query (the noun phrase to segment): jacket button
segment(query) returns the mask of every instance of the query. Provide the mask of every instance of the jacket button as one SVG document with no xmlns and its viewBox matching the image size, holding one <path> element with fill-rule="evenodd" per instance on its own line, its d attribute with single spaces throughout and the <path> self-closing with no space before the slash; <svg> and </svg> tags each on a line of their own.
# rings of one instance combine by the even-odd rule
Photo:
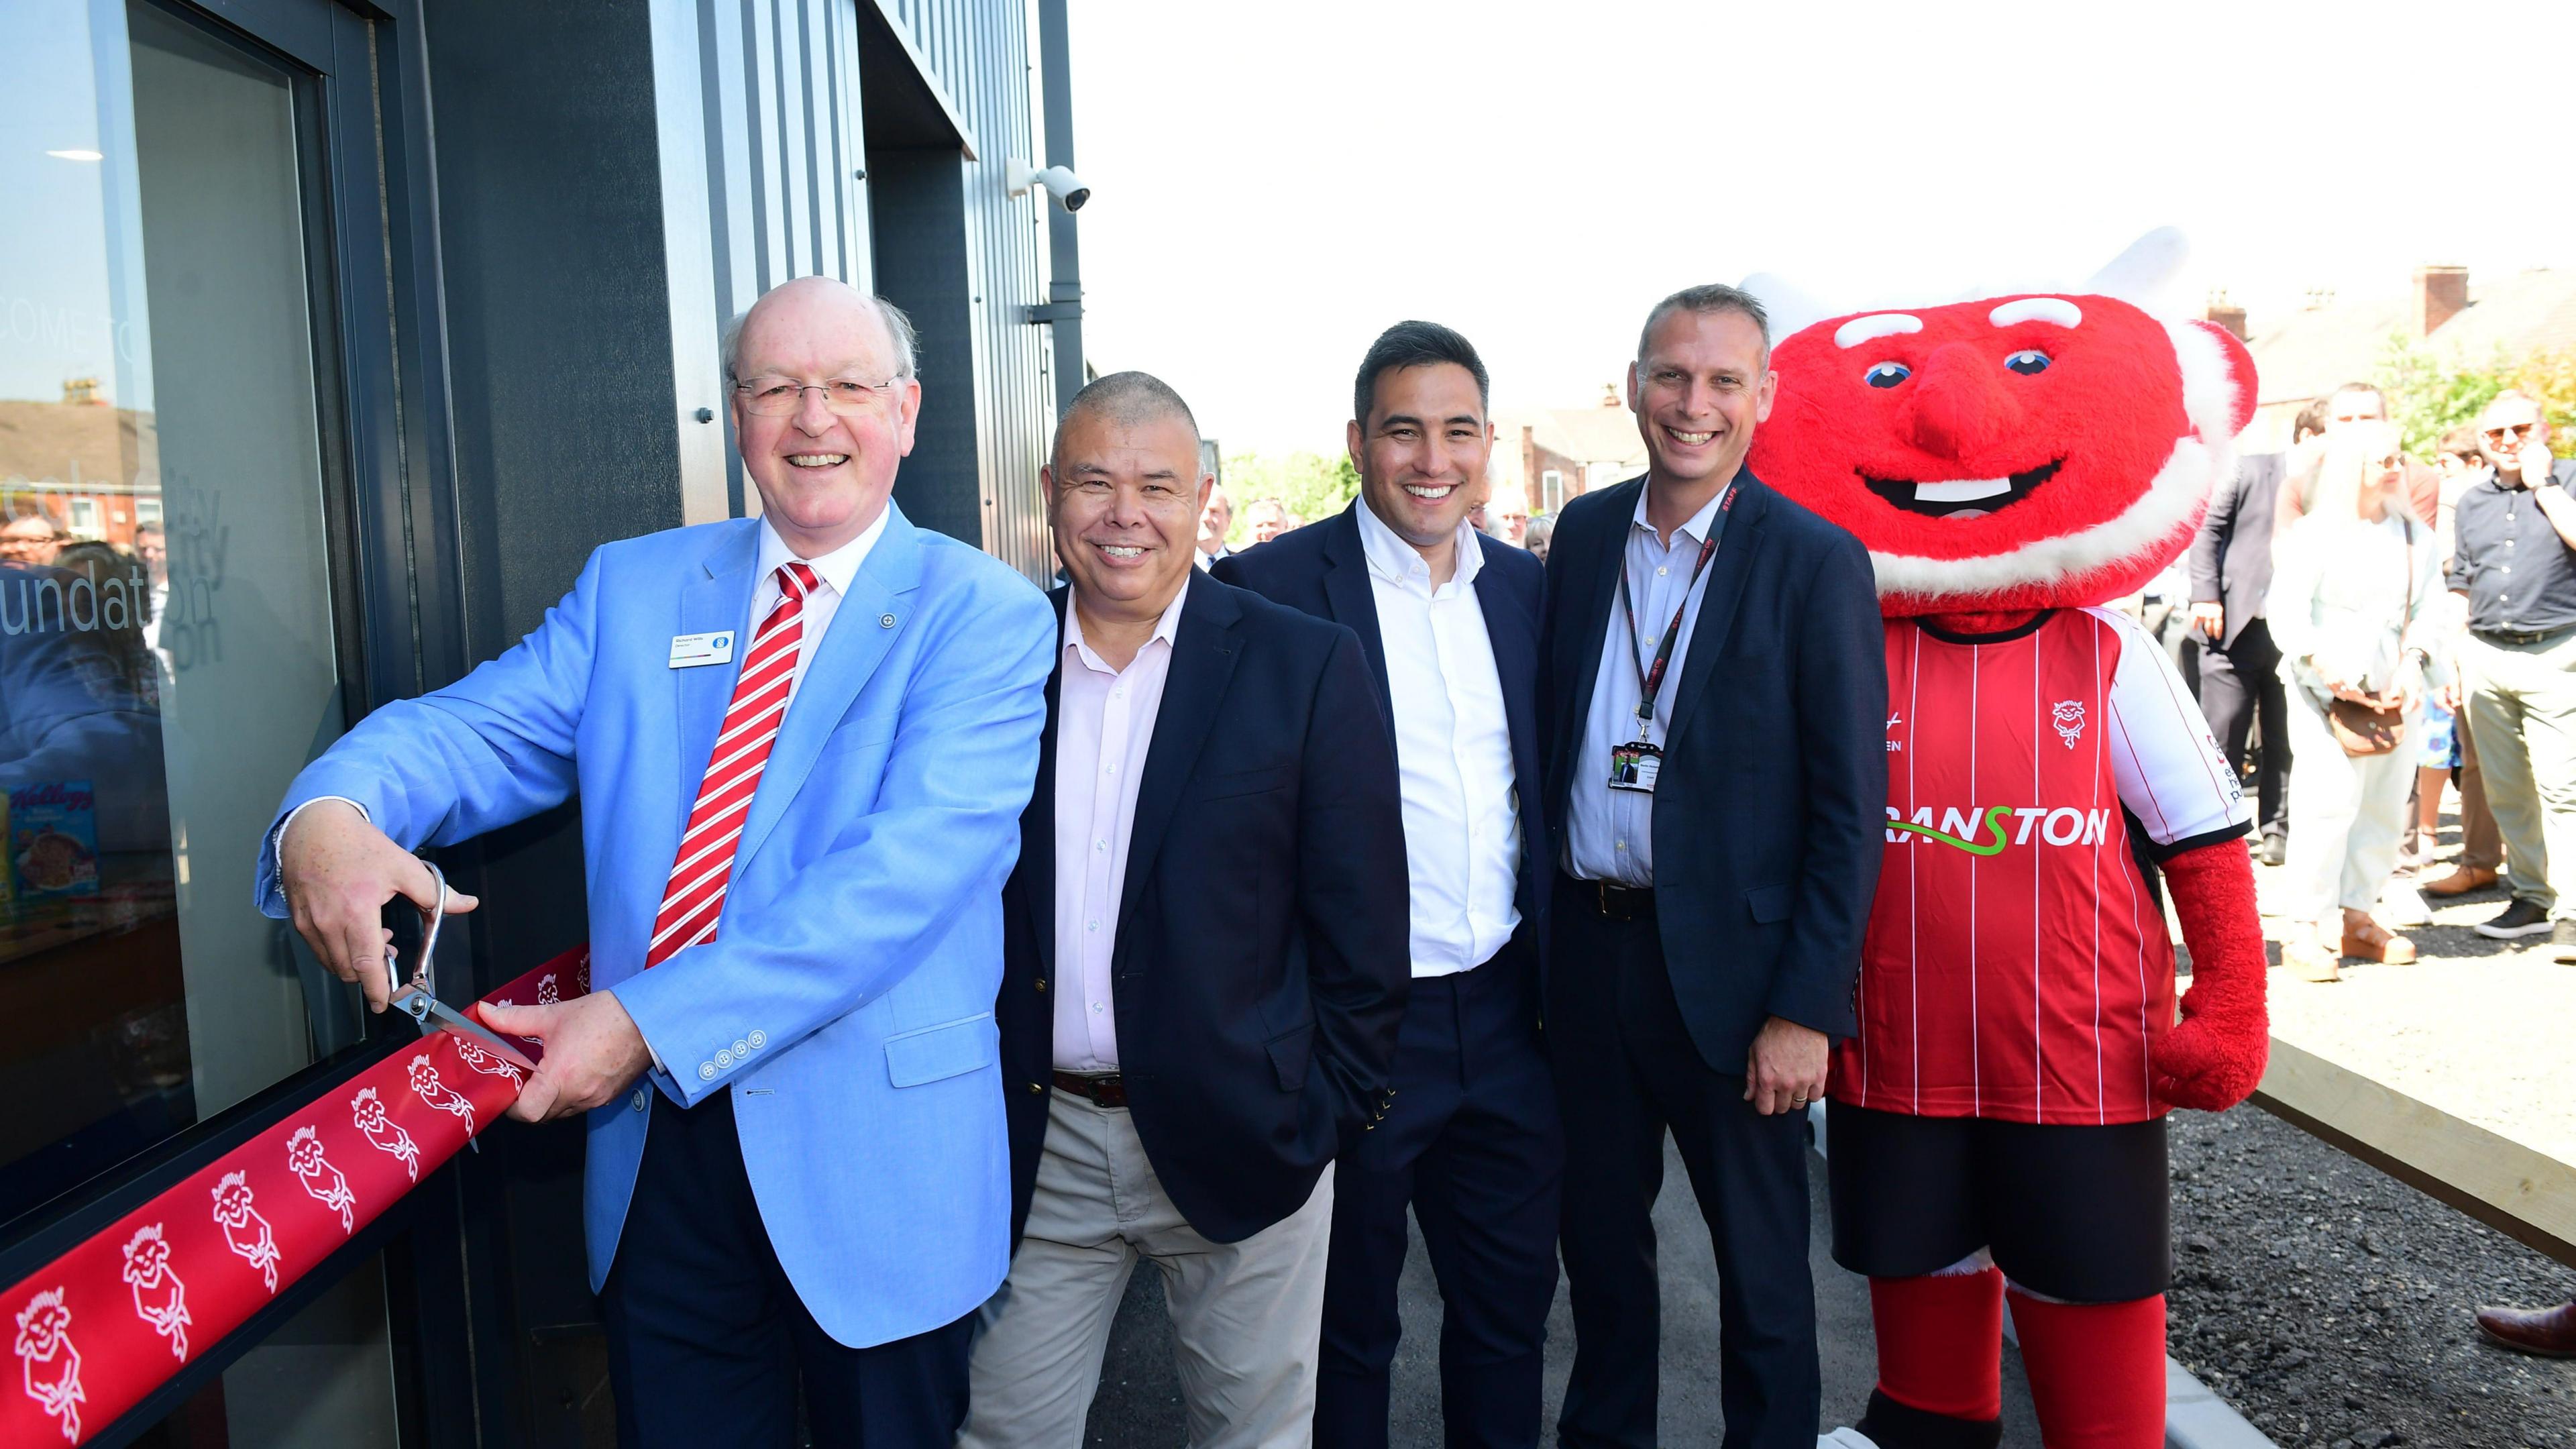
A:
<svg viewBox="0 0 2576 1449">
<path fill-rule="evenodd" d="M 1031 1082 L 1027 1084 L 1028 1090 L 1031 1094 L 1042 1094 L 1045 1090 L 1044 1084 L 1036 1082 Z"/>
<path fill-rule="evenodd" d="M 702 1062 L 698 1072 L 699 1078 L 703 1081 L 709 1081 L 715 1077 L 717 1070 L 713 1062 Z"/>
<path fill-rule="evenodd" d="M 1046 991 L 1048 983 L 1045 978 L 1041 977 L 1036 979 L 1035 984 L 1035 989 L 1042 993 Z"/>
</svg>

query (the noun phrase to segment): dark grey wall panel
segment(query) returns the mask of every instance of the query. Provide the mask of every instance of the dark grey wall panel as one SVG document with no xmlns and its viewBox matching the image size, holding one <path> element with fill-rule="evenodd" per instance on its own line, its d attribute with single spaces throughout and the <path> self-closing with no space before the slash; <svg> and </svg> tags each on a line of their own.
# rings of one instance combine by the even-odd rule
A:
<svg viewBox="0 0 2576 1449">
<path fill-rule="evenodd" d="M 535 626 L 598 543 L 678 524 L 678 461 L 667 412 L 671 363 L 652 96 L 633 79 L 651 68 L 645 9 L 640 0 L 599 0 L 572 8 L 507 0 L 441 0 L 425 17 L 433 93 L 441 249 L 471 658 L 487 658 Z"/>
<path fill-rule="evenodd" d="M 983 513 L 973 348 L 975 322 L 968 251 L 964 243 L 962 192 L 969 172 L 955 150 L 878 149 L 867 153 L 872 195 L 877 288 L 910 316 L 916 329 L 923 396 L 914 448 L 897 475 L 896 500 L 915 523 L 971 541 L 982 542 Z"/>
<path fill-rule="evenodd" d="M 649 17 L 643 0 L 585 0 L 576 6 L 505 0 L 436 0 L 425 13 L 462 567 L 470 659 L 489 659 L 539 623 L 597 545 L 681 523 L 680 458 L 672 421 L 674 360 L 655 114 Z M 558 1403 L 587 1402 L 599 1394 L 597 1331 L 580 1248 L 580 1131 L 565 1125 L 499 1135 L 486 1188 L 507 1230 L 493 1233 L 484 1269 L 506 1284 L 491 1377 L 512 1442 L 548 1442 Z M 495 984 L 587 936 L 578 810 L 565 806 L 449 852 L 461 886 L 483 896 L 474 931 L 483 982 Z"/>
</svg>

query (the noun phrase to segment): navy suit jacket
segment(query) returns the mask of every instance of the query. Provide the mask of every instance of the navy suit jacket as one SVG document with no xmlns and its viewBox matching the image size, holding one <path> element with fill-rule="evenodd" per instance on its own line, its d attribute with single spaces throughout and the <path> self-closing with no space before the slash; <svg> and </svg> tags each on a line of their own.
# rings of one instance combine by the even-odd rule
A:
<svg viewBox="0 0 2576 1449">
<path fill-rule="evenodd" d="M 2222 648 L 2232 645 L 2247 623 L 2262 616 L 2272 574 L 2272 550 L 2276 501 L 2285 473 L 2284 454 L 2244 455 L 2232 480 L 2214 494 L 2188 552 L 2186 563 L 2191 601 L 2224 603 Z"/>
<path fill-rule="evenodd" d="M 1520 924 L 1514 939 L 1528 943 L 1531 961 L 1543 964 L 1550 879 L 1545 834 L 1536 811 L 1542 760 L 1537 705 L 1538 652 L 1545 574 L 1536 557 L 1497 538 L 1479 539 L 1484 563 L 1476 578 L 1477 597 L 1491 643 L 1508 722 L 1523 844 L 1516 895 Z M 1275 537 L 1271 542 L 1218 561 L 1213 576 L 1305 613 L 1336 621 L 1356 632 L 1374 678 L 1380 716 L 1392 737 L 1393 721 L 1386 657 L 1354 502 L 1341 514 Z"/>
<path fill-rule="evenodd" d="M 1196 1231 L 1218 1242 L 1238 1241 L 1298 1210 L 1341 1145 L 1382 1115 L 1409 982 L 1409 894 L 1393 748 L 1369 707 L 1370 681 L 1353 633 L 1192 571 L 1135 807 L 1111 968 L 1118 1053 L 1133 1122 L 1163 1188 Z M 1014 1241 L 1024 1227 L 1046 1130 L 1056 995 L 1080 987 L 1055 958 L 1055 759 L 1066 588 L 1054 591 L 1059 639 L 1033 795 L 1022 821 L 1019 859 L 1004 889 L 1005 975 L 997 1003 L 1011 1139 Z"/>
<path fill-rule="evenodd" d="M 1712 1071 L 1743 1075 L 1753 1035 L 1774 1014 L 1840 1038 L 1855 1031 L 1853 989 L 1885 840 L 1885 646 L 1871 563 L 1858 539 L 1740 471 L 1679 678 L 1653 813 L 1654 894 L 1665 962 L 1687 1030 Z M 1547 710 L 1549 859 L 1563 860 L 1572 790 L 1608 788 L 1580 751 L 1642 478 L 1572 500 L 1563 511 L 1550 551 L 1541 695 Z M 1559 975 L 1590 963 L 1554 962 Z"/>
</svg>

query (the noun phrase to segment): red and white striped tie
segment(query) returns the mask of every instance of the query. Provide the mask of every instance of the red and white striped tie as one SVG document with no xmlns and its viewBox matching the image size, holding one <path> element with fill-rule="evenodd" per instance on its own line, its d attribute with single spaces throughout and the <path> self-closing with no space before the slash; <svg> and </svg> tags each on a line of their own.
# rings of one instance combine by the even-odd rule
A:
<svg viewBox="0 0 2576 1449">
<path fill-rule="evenodd" d="M 648 970 L 683 949 L 714 938 L 736 848 L 760 778 L 783 720 L 801 640 L 804 600 L 817 586 L 816 574 L 804 562 L 790 562 L 776 571 L 783 597 L 757 629 L 745 658 L 665 889 L 645 961 Z"/>
</svg>

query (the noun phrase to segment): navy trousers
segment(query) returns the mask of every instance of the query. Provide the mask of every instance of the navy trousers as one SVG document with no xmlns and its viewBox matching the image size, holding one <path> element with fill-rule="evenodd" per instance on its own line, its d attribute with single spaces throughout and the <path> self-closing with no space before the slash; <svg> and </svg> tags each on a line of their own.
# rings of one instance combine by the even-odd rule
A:
<svg viewBox="0 0 2576 1449">
<path fill-rule="evenodd" d="M 1667 1129 L 1678 1148 L 1711 1236 L 1719 1277 L 1722 1449 L 1814 1449 L 1822 1397 L 1809 1248 L 1809 1210 L 1804 1113 L 1760 1116 L 1744 1098 L 1743 1067 L 1720 1071 L 1702 1058 L 1679 1014 L 1654 918 L 1617 921 L 1602 917 L 1591 885 L 1560 876 L 1550 957 L 1547 1030 L 1568 1137 L 1561 1238 L 1577 1346 L 1557 1431 L 1561 1446 L 1654 1446 L 1657 1440 L 1660 1305 L 1652 1208 L 1663 1183 Z"/>
<path fill-rule="evenodd" d="M 856 1349 L 833 1340 L 808 1313 L 776 1258 L 743 1166 L 730 1093 L 718 1093 L 691 1111 L 648 1089 L 654 1116 L 603 1301 L 621 1449 L 702 1449 L 711 1445 L 788 1449 L 797 1444 L 799 1388 L 815 1449 L 948 1449 L 964 1419 L 973 1314 L 913 1337 Z"/>
<path fill-rule="evenodd" d="M 1414 979 L 1392 1070 L 1395 1094 L 1386 1117 L 1338 1160 L 1314 1422 L 1318 1449 L 1383 1449 L 1388 1442 L 1390 1367 L 1400 1337 L 1398 1283 L 1408 1251 L 1407 1208 L 1417 1217 L 1443 1302 L 1440 1362 L 1445 1443 L 1482 1449 L 1530 1449 L 1539 1436 L 1545 1327 L 1557 1283 L 1556 1239 L 1563 1143 L 1553 1085 L 1539 1037 L 1534 955 L 1524 932 L 1482 967 L 1455 975 Z"/>
<path fill-rule="evenodd" d="M 2253 734 L 2259 724 L 2260 742 L 2255 762 L 2259 829 L 2264 835 L 2286 833 L 2286 782 L 2290 756 L 2286 687 L 2277 669 L 2282 657 L 2264 618 L 2249 620 L 2231 646 L 2204 645 L 2199 660 L 2200 703 L 2228 766 L 2241 769 Z"/>
</svg>

